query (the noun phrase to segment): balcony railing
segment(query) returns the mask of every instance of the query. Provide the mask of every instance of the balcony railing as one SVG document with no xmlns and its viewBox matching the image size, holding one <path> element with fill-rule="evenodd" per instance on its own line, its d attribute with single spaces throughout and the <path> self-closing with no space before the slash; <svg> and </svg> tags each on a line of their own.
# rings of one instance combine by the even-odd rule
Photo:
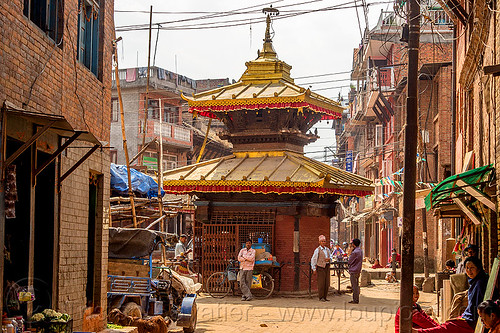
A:
<svg viewBox="0 0 500 333">
<path fill-rule="evenodd" d="M 436 25 L 449 25 L 453 23 L 444 10 L 440 9 L 427 9 L 423 8 L 421 11 L 421 25 L 429 21 Z M 407 21 L 400 17 L 393 12 L 387 11 L 383 11 L 379 19 L 379 27 L 386 26 L 395 26 L 399 27 Z"/>
<path fill-rule="evenodd" d="M 161 130 L 163 138 L 171 138 L 179 141 L 183 141 L 187 143 L 191 143 L 192 134 L 191 136 L 191 130 L 182 126 L 174 124 L 168 123 L 161 123 Z M 154 122 L 154 134 L 159 136 L 160 132 L 160 126 L 159 122 Z"/>
<path fill-rule="evenodd" d="M 430 22 L 431 22 L 436 25 L 449 25 L 453 24 L 452 20 L 449 17 L 444 10 L 429 10 L 423 12 L 421 17 L 423 22 L 422 21 L 423 24 L 427 18 Z"/>
</svg>

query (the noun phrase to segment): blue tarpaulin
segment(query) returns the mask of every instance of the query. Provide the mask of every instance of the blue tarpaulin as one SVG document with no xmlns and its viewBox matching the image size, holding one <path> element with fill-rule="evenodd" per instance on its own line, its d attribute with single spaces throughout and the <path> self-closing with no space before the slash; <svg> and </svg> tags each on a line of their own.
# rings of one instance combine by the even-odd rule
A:
<svg viewBox="0 0 500 333">
<path fill-rule="evenodd" d="M 156 181 L 150 176 L 131 168 L 130 170 L 131 176 L 132 190 L 141 194 L 145 195 L 149 198 L 153 197 L 157 197 L 158 193 L 158 186 Z M 112 163 L 110 168 L 111 174 L 110 185 L 113 190 L 120 192 L 127 193 L 128 189 L 128 184 L 127 167 L 124 165 L 119 165 Z M 163 190 L 161 190 L 162 197 L 165 193 Z"/>
</svg>

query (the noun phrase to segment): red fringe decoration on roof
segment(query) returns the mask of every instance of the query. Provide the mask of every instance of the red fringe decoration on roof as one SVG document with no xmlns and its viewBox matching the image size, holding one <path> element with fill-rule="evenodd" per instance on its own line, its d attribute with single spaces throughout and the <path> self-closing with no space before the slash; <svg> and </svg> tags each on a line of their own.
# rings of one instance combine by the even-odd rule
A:
<svg viewBox="0 0 500 333">
<path fill-rule="evenodd" d="M 267 194 L 273 193 L 280 194 L 291 194 L 308 193 L 340 195 L 355 196 L 361 197 L 373 194 L 374 193 L 371 191 L 352 190 L 331 188 L 315 187 L 301 187 L 285 186 L 281 187 L 273 186 L 255 186 L 245 185 L 239 186 L 217 185 L 213 186 L 203 185 L 180 185 L 178 186 L 164 186 L 163 188 L 166 193 L 173 194 L 183 194 L 195 192 L 214 193 L 227 192 L 245 192 Z"/>
<path fill-rule="evenodd" d="M 211 118 L 217 118 L 213 112 L 227 112 L 241 110 L 256 110 L 269 108 L 270 109 L 304 108 L 308 108 L 315 112 L 323 113 L 322 120 L 333 119 L 337 119 L 341 118 L 341 114 L 328 109 L 324 108 L 304 102 L 285 102 L 281 103 L 273 103 L 236 105 L 214 106 L 195 106 L 188 108 L 191 113 L 196 111 L 199 115 Z"/>
</svg>

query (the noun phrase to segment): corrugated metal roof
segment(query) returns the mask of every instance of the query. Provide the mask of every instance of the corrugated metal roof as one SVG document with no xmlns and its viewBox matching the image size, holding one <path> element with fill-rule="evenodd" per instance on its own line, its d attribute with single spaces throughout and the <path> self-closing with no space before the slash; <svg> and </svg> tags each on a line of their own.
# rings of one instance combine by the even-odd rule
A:
<svg viewBox="0 0 500 333">
<path fill-rule="evenodd" d="M 286 151 L 275 151 L 271 152 L 254 152 L 240 153 L 164 172 L 163 178 L 164 188 L 168 193 L 169 187 L 190 186 L 207 186 L 227 186 L 232 187 L 245 186 L 294 187 L 299 188 L 334 189 L 345 190 L 341 193 L 349 195 L 348 191 L 353 191 L 351 195 L 373 191 L 373 185 L 370 180 L 360 176 L 328 165 L 306 157 L 302 154 Z"/>
</svg>

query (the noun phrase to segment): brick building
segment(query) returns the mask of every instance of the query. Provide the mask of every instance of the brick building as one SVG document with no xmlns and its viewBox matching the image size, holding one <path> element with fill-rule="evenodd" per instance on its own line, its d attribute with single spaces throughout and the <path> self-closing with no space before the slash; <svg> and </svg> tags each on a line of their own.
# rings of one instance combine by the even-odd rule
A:
<svg viewBox="0 0 500 333">
<path fill-rule="evenodd" d="M 438 0 L 452 21 L 456 42 L 453 51 L 453 95 L 451 135 L 455 151 L 452 155 L 451 166 L 452 176 L 439 184 L 430 194 L 426 203 L 439 216 L 452 217 L 452 232 L 457 241 L 456 249 L 458 253 L 464 248 L 460 244 L 477 244 L 481 249 L 480 253 L 484 266 L 488 271 L 498 254 L 498 212 L 496 198 L 499 192 L 498 184 L 495 180 L 499 175 L 497 165 L 500 156 L 498 152 L 500 115 L 497 106 L 499 102 L 499 63 L 498 30 L 500 26 L 500 20 L 498 4 L 481 1 L 469 2 L 460 0 L 451 2 Z"/>
<path fill-rule="evenodd" d="M 21 313 L 25 317 L 49 307 L 73 316 L 75 330 L 81 330 L 84 309 L 88 303 L 99 307 L 106 313 L 107 241 L 109 186 L 109 151 L 100 148 L 109 142 L 111 87 L 111 67 L 113 28 L 113 1 L 80 1 L 74 0 L 60 1 L 15 1 L 3 1 L 0 5 L 0 67 L 1 139 L 0 246 L 0 308 L 10 316 Z M 12 291 L 1 287 L 13 283 L 35 294 L 35 300 L 24 304 L 18 310 L 2 300 Z"/>
<path fill-rule="evenodd" d="M 143 134 L 145 128 L 146 132 L 144 144 L 147 144 L 155 139 L 159 140 L 160 130 L 160 107 L 162 112 L 162 122 L 161 126 L 163 139 L 163 170 L 167 170 L 188 164 L 188 155 L 191 151 L 193 146 L 193 130 L 183 125 L 183 110 L 187 111 L 184 105 L 185 103 L 181 96 L 182 92 L 189 95 L 195 92 L 196 84 L 194 80 L 154 66 L 150 70 L 150 82 L 148 104 L 146 109 L 146 96 L 147 68 L 137 68 L 121 69 L 119 73 L 124 112 L 125 129 L 130 159 L 143 148 Z M 116 88 L 115 78 L 113 77 L 112 109 L 111 124 L 111 144 L 113 148 L 110 153 L 112 163 L 125 164 L 125 156 L 123 151 L 122 132 L 120 118 L 120 112 Z M 158 145 L 153 144 L 146 149 L 139 164 L 143 164 L 152 169 L 157 169 Z M 147 124 L 144 128 L 146 116 L 145 112 L 147 108 Z"/>
<path fill-rule="evenodd" d="M 346 213 L 343 222 L 347 239 L 358 237 L 362 240 L 366 256 L 379 259 L 382 265 L 387 264 L 392 248 L 399 250 L 400 232 L 398 217 L 402 214 L 401 209 L 404 126 L 406 102 L 406 44 L 400 40 L 402 19 L 395 12 L 382 12 L 377 25 L 365 35 L 359 47 L 354 50 L 352 79 L 357 81 L 356 88 L 349 93 L 350 111 L 338 136 L 339 154 L 342 158 L 345 168 L 373 180 L 375 184 L 375 195 L 359 199 L 345 198 L 343 204 Z M 436 183 L 450 174 L 450 153 L 451 143 L 450 132 L 441 128 L 438 124 L 451 121 L 450 105 L 451 97 L 451 48 L 449 23 L 443 10 L 423 7 L 422 31 L 420 36 L 419 83 L 419 129 L 420 135 L 418 144 L 419 160 L 418 180 L 421 190 L 429 189 L 429 183 Z M 436 244 L 438 239 L 446 239 L 450 233 L 447 221 L 438 221 L 430 212 L 426 215 L 428 244 Z M 422 220 L 421 211 L 423 200 L 417 213 L 417 235 L 415 253 L 417 271 L 422 269 L 423 259 Z M 429 247 L 430 265 L 441 267 L 446 255 L 441 253 L 442 245 Z"/>
<path fill-rule="evenodd" d="M 151 67 L 146 133 L 144 143 L 146 145 L 155 139 L 159 139 L 160 123 L 160 103 L 162 110 L 163 156 L 163 171 L 194 163 L 197 158 L 204 140 L 207 127 L 207 123 L 193 117 L 187 111 L 187 105 L 181 94 L 188 95 L 221 86 L 229 83 L 229 79 L 214 79 L 194 80 L 158 67 Z M 142 67 L 119 70 L 120 83 L 123 102 L 127 140 L 130 158 L 136 155 L 143 147 L 143 134 L 144 130 L 147 75 L 147 68 Z M 113 75 L 112 109 L 111 124 L 111 163 L 125 164 L 125 156 L 123 150 L 122 134 L 115 78 Z M 223 127 L 222 123 L 216 121 L 211 127 L 207 144 L 203 156 L 203 160 L 224 156 L 231 153 L 231 146 L 227 141 L 223 141 L 216 137 L 216 131 Z M 157 169 L 158 144 L 152 143 L 145 151 L 136 164 L 142 164 L 147 165 L 148 169 Z"/>
</svg>

